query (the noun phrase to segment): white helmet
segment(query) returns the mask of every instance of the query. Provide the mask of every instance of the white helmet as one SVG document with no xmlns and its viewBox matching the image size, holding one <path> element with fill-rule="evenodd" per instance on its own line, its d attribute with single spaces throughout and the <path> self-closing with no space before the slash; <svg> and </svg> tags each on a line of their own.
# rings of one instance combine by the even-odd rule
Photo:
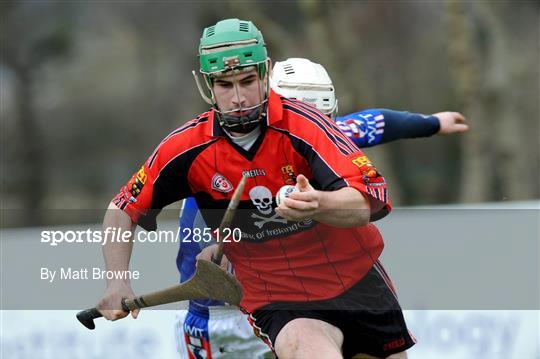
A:
<svg viewBox="0 0 540 359">
<path fill-rule="evenodd" d="M 275 63 L 270 80 L 270 86 L 274 91 L 282 96 L 295 99 L 309 103 L 325 114 L 332 117 L 337 114 L 338 101 L 337 101 L 333 84 L 325 68 L 321 65 L 304 58 L 290 58 L 284 61 Z"/>
</svg>

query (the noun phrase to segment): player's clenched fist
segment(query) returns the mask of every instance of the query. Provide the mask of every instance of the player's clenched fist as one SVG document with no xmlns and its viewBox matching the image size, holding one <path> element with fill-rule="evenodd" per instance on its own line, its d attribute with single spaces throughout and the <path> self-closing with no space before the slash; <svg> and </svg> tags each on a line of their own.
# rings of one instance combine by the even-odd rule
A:
<svg viewBox="0 0 540 359">
<path fill-rule="evenodd" d="M 287 220 L 300 221 L 313 218 L 317 213 L 320 206 L 319 202 L 321 197 L 320 191 L 315 190 L 310 184 L 308 180 L 304 175 L 300 174 L 297 178 L 297 182 L 296 186 L 299 191 L 291 193 L 288 197 L 283 199 L 280 204 L 276 209 L 276 213 Z"/>
<path fill-rule="evenodd" d="M 107 289 L 104 295 L 98 303 L 96 307 L 105 319 L 114 321 L 126 317 L 129 313 L 121 309 L 121 303 L 122 299 L 135 297 L 134 293 L 129 283 L 122 281 L 113 281 L 108 284 Z M 138 315 L 139 311 L 138 309 L 131 311 L 132 318 L 136 319 Z"/>
<path fill-rule="evenodd" d="M 217 251 L 218 247 L 218 244 L 213 244 L 203 249 L 196 257 L 197 261 L 201 260 L 212 261 L 212 259 L 215 255 Z M 221 261 L 220 265 L 222 268 L 227 269 L 229 264 L 229 261 L 225 255 L 223 255 Z"/>
</svg>

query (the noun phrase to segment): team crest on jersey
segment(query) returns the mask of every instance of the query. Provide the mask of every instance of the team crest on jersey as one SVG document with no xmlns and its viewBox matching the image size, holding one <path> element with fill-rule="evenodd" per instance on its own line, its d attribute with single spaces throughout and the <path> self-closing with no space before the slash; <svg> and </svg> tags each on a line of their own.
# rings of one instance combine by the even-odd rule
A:
<svg viewBox="0 0 540 359">
<path fill-rule="evenodd" d="M 130 180 L 127 185 L 127 190 L 130 194 L 129 198 L 129 202 L 132 203 L 137 201 L 136 198 L 141 192 L 143 188 L 147 181 L 147 175 L 145 172 L 144 166 L 142 166 L 138 172 L 132 176 Z"/>
<path fill-rule="evenodd" d="M 281 170 L 282 174 L 285 184 L 289 185 L 293 185 L 296 183 L 295 179 L 296 177 L 293 165 L 289 164 L 287 164 L 280 168 L 282 169 Z"/>
<path fill-rule="evenodd" d="M 351 160 L 360 170 L 362 174 L 362 178 L 364 183 L 370 185 L 380 186 L 385 184 L 384 178 L 380 175 L 375 167 L 372 163 L 367 156 L 363 155 Z"/>
<path fill-rule="evenodd" d="M 352 160 L 352 161 L 355 165 L 361 169 L 362 175 L 371 178 L 373 178 L 377 176 L 377 171 L 367 156 L 363 155 L 356 158 Z"/>
<path fill-rule="evenodd" d="M 227 193 L 231 191 L 232 191 L 233 187 L 229 180 L 228 180 L 222 175 L 218 173 L 216 173 L 212 178 L 212 189 L 223 193 Z"/>
</svg>

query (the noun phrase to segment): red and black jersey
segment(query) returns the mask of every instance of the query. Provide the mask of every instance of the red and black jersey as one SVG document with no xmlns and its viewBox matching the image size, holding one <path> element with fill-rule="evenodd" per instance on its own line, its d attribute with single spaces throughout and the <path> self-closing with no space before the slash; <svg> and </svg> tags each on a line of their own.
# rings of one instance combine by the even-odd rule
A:
<svg viewBox="0 0 540 359">
<path fill-rule="evenodd" d="M 143 166 L 112 201 L 145 229 L 152 230 L 156 228 L 155 217 L 161 208 L 182 198 L 194 196 L 209 227 L 216 228 L 232 196 L 234 188 L 243 175 L 249 177 L 232 227 L 241 228 L 242 240 L 238 243 L 226 243 L 224 251 L 233 264 L 237 276 L 244 288 L 244 297 L 240 305 L 250 312 L 270 302 L 283 301 L 308 301 L 325 299 L 339 295 L 363 277 L 379 257 L 383 247 L 383 241 L 376 227 L 371 224 L 354 228 L 337 228 L 312 221 L 290 222 L 275 214 L 275 194 L 284 184 L 293 184 L 297 175 L 304 174 L 316 189 L 331 191 L 348 186 L 355 188 L 369 198 L 373 208 L 383 208 L 372 214 L 372 218 L 379 218 L 387 214 L 390 208 L 385 181 L 365 155 L 342 133 L 332 121 L 312 107 L 301 102 L 283 98 L 271 91 L 266 119 L 262 127 L 262 134 L 248 151 L 235 144 L 220 127 L 213 110 L 203 114 L 188 122 L 165 138 Z"/>
</svg>

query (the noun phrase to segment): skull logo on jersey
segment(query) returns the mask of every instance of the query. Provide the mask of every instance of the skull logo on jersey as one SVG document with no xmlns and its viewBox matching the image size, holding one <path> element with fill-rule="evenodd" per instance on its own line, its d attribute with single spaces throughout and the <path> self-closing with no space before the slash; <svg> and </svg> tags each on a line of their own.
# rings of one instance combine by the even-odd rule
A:
<svg viewBox="0 0 540 359">
<path fill-rule="evenodd" d="M 251 218 L 255 219 L 254 225 L 260 229 L 267 223 L 279 223 L 286 224 L 287 220 L 278 216 L 277 212 L 272 215 L 273 209 L 273 196 L 271 192 L 267 187 L 263 186 L 255 186 L 249 191 L 249 195 L 252 202 L 257 208 L 257 209 L 263 216 L 259 215 L 256 213 L 251 213 Z"/>
<path fill-rule="evenodd" d="M 272 194 L 268 188 L 263 186 L 255 186 L 249 191 L 249 195 L 252 202 L 257 208 L 260 213 L 267 215 L 271 213 L 273 209 L 272 208 L 272 202 L 273 198 Z"/>
</svg>

